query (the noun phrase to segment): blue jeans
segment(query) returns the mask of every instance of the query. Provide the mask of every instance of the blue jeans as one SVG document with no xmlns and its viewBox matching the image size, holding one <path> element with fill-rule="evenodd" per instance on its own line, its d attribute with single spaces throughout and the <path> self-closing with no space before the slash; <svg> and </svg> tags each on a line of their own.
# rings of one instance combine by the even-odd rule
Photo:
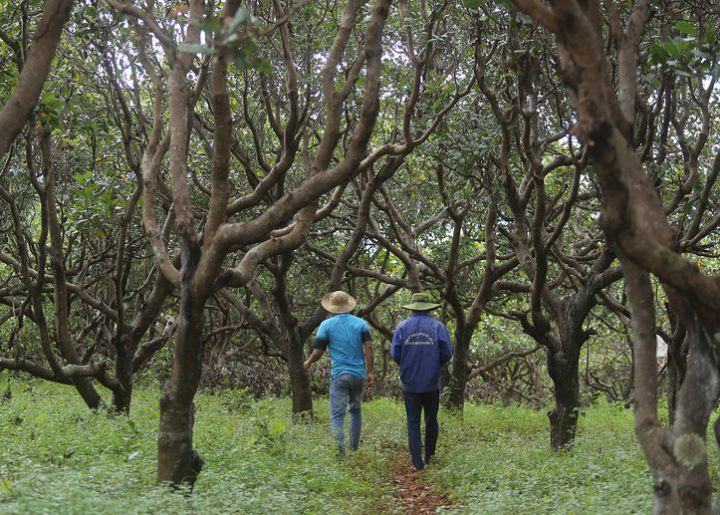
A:
<svg viewBox="0 0 720 515">
<path fill-rule="evenodd" d="M 331 429 L 337 440 L 339 453 L 343 455 L 345 450 L 344 439 L 344 425 L 345 413 L 349 406 L 350 419 L 349 430 L 349 442 L 351 450 L 357 450 L 359 445 L 361 430 L 361 408 L 364 386 L 364 377 L 347 374 L 343 374 L 332 380 L 330 386 L 330 407 Z"/>
<path fill-rule="evenodd" d="M 439 390 L 430 392 L 418 393 L 404 392 L 404 397 L 407 419 L 408 444 L 413 466 L 417 469 L 423 469 L 425 464 L 435 453 L 439 428 L 437 417 L 439 406 Z M 421 411 L 424 411 L 425 427 L 425 462 L 422 457 L 422 444 L 420 423 Z"/>
</svg>

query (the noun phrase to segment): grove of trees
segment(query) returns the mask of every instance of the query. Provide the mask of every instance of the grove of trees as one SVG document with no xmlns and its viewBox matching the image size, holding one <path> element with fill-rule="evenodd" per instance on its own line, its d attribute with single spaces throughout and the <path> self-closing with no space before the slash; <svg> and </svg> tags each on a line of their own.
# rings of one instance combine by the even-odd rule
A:
<svg viewBox="0 0 720 515">
<path fill-rule="evenodd" d="M 373 331 L 381 380 L 372 395 L 392 395 L 398 382 L 386 351 L 409 293 L 429 290 L 443 305 L 436 313 L 453 333 L 455 354 L 444 378 L 444 406 L 461 412 L 466 399 L 549 405 L 549 443 L 554 450 L 573 445 L 580 410 L 599 394 L 633 407 L 637 436 L 653 476 L 656 513 L 712 512 L 706 433 L 720 390 L 720 283 L 718 253 L 720 147 L 716 85 L 720 72 L 719 6 L 699 1 L 475 0 L 395 1 L 215 0 L 7 0 L 0 13 L 0 367 L 74 387 L 88 407 L 132 416 L 132 386 L 139 376 L 162 380 L 156 482 L 192 486 L 203 466 L 202 450 L 193 448 L 194 396 L 200 386 L 241 386 L 290 396 L 297 421 L 313 416 L 313 392 L 325 393 L 327 376 L 309 376 L 302 366 L 312 335 L 326 315 L 318 303 L 323 294 L 340 288 L 353 294 Z M 657 363 L 657 341 L 668 344 L 667 363 Z M 669 425 L 658 411 L 666 395 Z"/>
</svg>

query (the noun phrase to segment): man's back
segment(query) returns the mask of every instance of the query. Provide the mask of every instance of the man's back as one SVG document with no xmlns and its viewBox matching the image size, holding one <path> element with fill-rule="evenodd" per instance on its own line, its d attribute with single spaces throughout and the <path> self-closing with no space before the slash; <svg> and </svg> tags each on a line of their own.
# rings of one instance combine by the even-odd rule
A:
<svg viewBox="0 0 720 515">
<path fill-rule="evenodd" d="M 327 343 L 332 363 L 332 377 L 335 378 L 345 373 L 365 378 L 365 363 L 363 351 L 363 341 L 370 341 L 369 329 L 365 321 L 351 314 L 338 314 L 322 322 L 318 329 L 316 341 L 323 341 Z"/>
<path fill-rule="evenodd" d="M 393 358 L 400 366 L 400 374 L 405 392 L 427 392 L 437 390 L 439 386 L 440 372 L 442 367 L 450 358 L 452 354 L 449 335 L 447 329 L 443 323 L 424 312 L 416 312 L 409 318 L 401 322 L 394 331 L 391 353 Z"/>
</svg>

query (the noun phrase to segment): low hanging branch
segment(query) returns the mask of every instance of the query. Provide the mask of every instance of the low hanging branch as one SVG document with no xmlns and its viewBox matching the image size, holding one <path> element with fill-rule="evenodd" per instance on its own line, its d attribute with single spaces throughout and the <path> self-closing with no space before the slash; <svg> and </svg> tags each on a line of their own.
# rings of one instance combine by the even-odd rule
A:
<svg viewBox="0 0 720 515">
<path fill-rule="evenodd" d="M 516 358 L 523 358 L 532 355 L 544 347 L 538 345 L 531 349 L 526 351 L 518 351 L 507 353 L 488 364 L 476 368 L 469 373 L 467 377 L 467 382 L 479 376 L 483 376 L 492 370 L 503 365 L 509 361 Z"/>
<path fill-rule="evenodd" d="M 54 56 L 61 37 L 64 26 L 70 16 L 74 0 L 46 0 L 34 38 L 13 93 L 0 110 L 0 156 L 5 155 L 31 115 L 32 111 L 37 103 L 46 80 L 49 74 Z"/>
</svg>

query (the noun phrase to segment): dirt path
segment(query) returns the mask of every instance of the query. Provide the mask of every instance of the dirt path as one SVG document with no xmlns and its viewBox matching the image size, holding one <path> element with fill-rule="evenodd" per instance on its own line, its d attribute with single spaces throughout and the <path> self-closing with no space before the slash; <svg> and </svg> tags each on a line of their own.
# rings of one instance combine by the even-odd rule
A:
<svg viewBox="0 0 720 515">
<path fill-rule="evenodd" d="M 395 454 L 393 469 L 393 483 L 398 486 L 395 496 L 395 508 L 407 514 L 434 514 L 440 508 L 451 508 L 457 506 L 449 498 L 433 489 L 430 483 L 426 480 L 425 472 L 415 472 L 410 464 L 407 452 Z"/>
</svg>

